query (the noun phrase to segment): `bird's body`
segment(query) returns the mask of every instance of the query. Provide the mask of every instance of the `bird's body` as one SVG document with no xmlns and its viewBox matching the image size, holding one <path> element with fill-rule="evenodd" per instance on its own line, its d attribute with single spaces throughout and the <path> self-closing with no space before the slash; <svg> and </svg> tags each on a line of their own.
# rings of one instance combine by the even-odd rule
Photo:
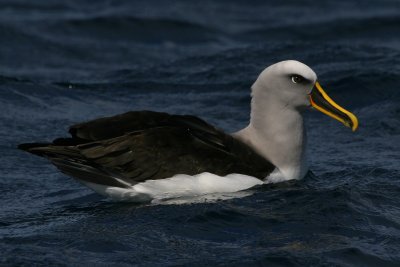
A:
<svg viewBox="0 0 400 267">
<path fill-rule="evenodd" d="M 211 193 L 235 192 L 261 184 L 266 181 L 273 182 L 303 178 L 308 169 L 306 158 L 306 136 L 301 112 L 309 106 L 313 88 L 316 83 L 316 75 L 308 66 L 296 61 L 284 61 L 271 66 L 263 71 L 252 87 L 251 119 L 249 125 L 236 133 L 228 134 L 196 117 L 187 115 L 172 115 L 165 113 L 146 111 L 135 111 L 111 117 L 98 119 L 70 127 L 71 138 L 59 138 L 50 143 L 37 143 L 21 144 L 19 148 L 48 159 L 64 173 L 71 176 L 99 193 L 117 200 L 124 200 L 140 202 L 184 196 L 195 196 Z M 344 120 L 356 123 L 343 109 L 337 116 L 347 116 Z M 302 84 L 296 82 L 293 77 L 300 77 L 306 81 Z M 289 86 L 295 87 L 287 90 Z"/>
<path fill-rule="evenodd" d="M 149 111 L 136 111 L 75 125 L 70 128 L 71 138 L 56 139 L 52 144 L 24 144 L 19 147 L 37 155 L 49 158 L 62 172 L 77 179 L 97 192 L 121 200 L 141 201 L 175 195 L 181 195 L 239 191 L 261 183 L 274 169 L 273 165 L 242 142 L 208 124 L 195 116 L 175 115 Z M 229 174 L 246 174 L 246 176 L 230 176 L 232 181 L 237 180 L 237 183 L 221 183 L 229 186 L 224 187 L 218 186 Z M 209 181 L 215 180 L 215 184 Z"/>
</svg>

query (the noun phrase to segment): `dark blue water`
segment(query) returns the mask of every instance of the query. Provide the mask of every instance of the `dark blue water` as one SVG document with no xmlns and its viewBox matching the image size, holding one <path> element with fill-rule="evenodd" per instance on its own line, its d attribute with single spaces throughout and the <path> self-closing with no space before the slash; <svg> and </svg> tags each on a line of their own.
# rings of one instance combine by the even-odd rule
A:
<svg viewBox="0 0 400 267">
<path fill-rule="evenodd" d="M 0 0 L 0 265 L 10 265 L 145 266 L 186 265 L 272 266 L 305 265 L 340 266 L 400 266 L 400 4 L 399 0 L 362 1 L 189 1 L 89 1 L 55 1 Z M 245 126 L 249 116 L 249 87 L 264 67 L 284 59 L 296 59 L 306 63 L 316 71 L 320 82 L 335 100 L 355 113 L 360 121 L 359 131 L 355 133 L 320 113 L 310 112 L 307 119 L 310 164 L 315 176 L 294 183 L 266 186 L 249 190 L 249 196 L 211 203 L 176 205 L 139 205 L 112 202 L 99 196 L 58 171 L 45 160 L 17 150 L 16 145 L 22 142 L 49 140 L 66 134 L 67 125 L 94 118 L 132 110 L 148 109 L 173 113 L 198 115 L 228 131 L 233 131 Z"/>
</svg>

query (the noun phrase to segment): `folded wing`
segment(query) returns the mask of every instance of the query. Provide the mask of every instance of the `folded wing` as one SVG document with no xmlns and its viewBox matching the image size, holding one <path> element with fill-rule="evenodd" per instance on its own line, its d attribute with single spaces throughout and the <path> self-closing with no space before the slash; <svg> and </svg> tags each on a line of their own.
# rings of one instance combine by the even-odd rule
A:
<svg viewBox="0 0 400 267">
<path fill-rule="evenodd" d="M 272 172 L 274 166 L 243 143 L 229 135 L 194 116 L 178 115 L 146 111 L 137 111 L 106 118 L 99 119 L 75 125 L 70 128 L 71 138 L 56 139 L 52 144 L 21 144 L 20 148 L 27 151 L 50 159 L 61 171 L 82 181 L 112 186 L 127 187 L 150 179 L 154 180 L 167 178 L 177 174 L 195 175 L 204 172 L 210 172 L 222 176 L 232 173 L 244 174 L 263 179 Z"/>
</svg>

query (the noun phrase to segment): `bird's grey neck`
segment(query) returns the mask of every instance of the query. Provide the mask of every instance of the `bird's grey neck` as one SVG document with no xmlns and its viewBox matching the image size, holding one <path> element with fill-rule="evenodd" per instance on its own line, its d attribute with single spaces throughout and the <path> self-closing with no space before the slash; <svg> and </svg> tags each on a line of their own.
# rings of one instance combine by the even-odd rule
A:
<svg viewBox="0 0 400 267">
<path fill-rule="evenodd" d="M 248 126 L 242 130 L 232 135 L 249 145 L 261 155 L 267 159 L 277 167 L 276 173 L 284 177 L 277 179 L 280 180 L 300 179 L 304 177 L 308 169 L 306 157 L 306 136 L 304 127 L 303 118 L 299 111 L 292 109 L 288 109 L 286 105 L 272 101 L 268 103 L 265 98 L 262 103 L 256 103 L 253 97 L 250 122 Z"/>
</svg>

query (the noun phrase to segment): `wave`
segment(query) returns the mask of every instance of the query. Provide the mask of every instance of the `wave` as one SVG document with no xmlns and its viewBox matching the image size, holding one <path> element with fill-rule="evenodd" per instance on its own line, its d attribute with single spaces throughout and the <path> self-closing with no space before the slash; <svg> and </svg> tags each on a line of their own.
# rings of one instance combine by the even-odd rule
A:
<svg viewBox="0 0 400 267">
<path fill-rule="evenodd" d="M 58 39 L 84 39 L 88 42 L 94 42 L 98 41 L 107 42 L 119 42 L 123 41 L 128 42 L 157 43 L 163 42 L 184 43 L 194 43 L 214 41 L 219 39 L 220 32 L 215 29 L 191 22 L 187 21 L 170 19 L 156 18 L 143 18 L 127 16 L 99 16 L 87 18 L 63 19 L 52 21 L 47 21 L 40 27 L 46 34 Z"/>
<path fill-rule="evenodd" d="M 252 40 L 279 40 L 289 38 L 293 40 L 299 39 L 306 40 L 322 40 L 320 41 L 332 40 L 337 41 L 339 36 L 340 39 L 352 40 L 359 39 L 374 43 L 383 37 L 387 39 L 397 40 L 396 33 L 400 34 L 400 30 L 398 26 L 400 23 L 400 18 L 396 12 L 395 14 L 374 15 L 362 17 L 336 17 L 326 20 L 323 18 L 311 22 L 307 21 L 296 20 L 289 23 L 284 23 L 277 26 L 273 25 L 269 26 L 264 26 L 257 29 L 252 29 L 244 32 L 239 36 Z"/>
<path fill-rule="evenodd" d="M 7 83 L 29 83 L 33 82 L 31 80 L 19 77 L 14 77 L 10 76 L 0 75 L 0 83 L 4 84 Z"/>
</svg>

